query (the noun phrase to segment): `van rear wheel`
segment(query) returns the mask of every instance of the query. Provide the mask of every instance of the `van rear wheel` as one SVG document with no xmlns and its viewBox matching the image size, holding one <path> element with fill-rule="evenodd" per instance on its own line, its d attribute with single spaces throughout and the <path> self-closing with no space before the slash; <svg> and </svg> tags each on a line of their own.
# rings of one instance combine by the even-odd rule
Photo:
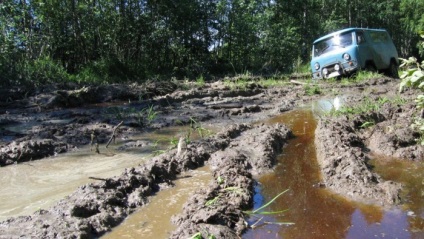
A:
<svg viewBox="0 0 424 239">
<path fill-rule="evenodd" d="M 377 72 L 377 69 L 373 64 L 369 63 L 365 66 L 365 70 L 371 72 Z"/>
<path fill-rule="evenodd" d="M 399 78 L 398 67 L 396 63 L 392 61 L 391 61 L 390 65 L 387 71 L 387 75 L 393 78 L 397 79 Z"/>
</svg>

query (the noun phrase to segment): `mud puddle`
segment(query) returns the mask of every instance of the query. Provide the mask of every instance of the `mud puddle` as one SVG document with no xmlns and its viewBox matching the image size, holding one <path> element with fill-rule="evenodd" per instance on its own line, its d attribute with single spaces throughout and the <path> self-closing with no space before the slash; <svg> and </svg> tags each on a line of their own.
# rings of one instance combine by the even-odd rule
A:
<svg viewBox="0 0 424 239">
<path fill-rule="evenodd" d="M 112 230 L 113 231 L 100 238 L 104 239 L 127 238 L 167 238 L 171 235 L 168 234 L 177 228 L 173 225 L 169 219 L 174 215 L 181 213 L 183 204 L 187 201 L 188 197 L 196 190 L 206 186 L 212 178 L 209 168 L 206 166 L 195 170 L 182 173 L 176 181 L 174 187 L 160 191 L 155 195 L 153 200 L 147 205 L 141 208 L 130 216 L 120 225 Z"/>
<path fill-rule="evenodd" d="M 82 148 L 77 152 L 71 152 L 46 159 L 26 162 L 5 167 L 0 167 L 0 182 L 1 186 L 0 191 L 0 222 L 13 216 L 29 215 L 40 209 L 44 209 L 48 208 L 64 197 L 72 193 L 77 188 L 82 185 L 93 182 L 97 179 L 108 178 L 121 174 L 124 169 L 136 166 L 143 163 L 147 159 L 158 153 L 172 146 L 172 139 L 176 140 L 181 136 L 187 134 L 189 127 L 173 127 L 140 135 L 136 135 L 123 139 L 117 139 L 116 144 L 112 144 L 106 149 L 104 144 L 100 146 L 100 154 L 97 154 L 88 147 Z M 119 149 L 129 142 L 136 142 L 133 144 L 138 144 L 123 152 Z M 194 140 L 200 136 L 194 132 L 190 137 Z"/>
<path fill-rule="evenodd" d="M 268 123 L 283 123 L 288 125 L 292 130 L 296 138 L 290 141 L 280 158 L 274 173 L 265 175 L 259 179 L 260 185 L 256 188 L 255 203 L 255 208 L 260 207 L 282 191 L 289 189 L 289 191 L 272 203 L 266 211 L 276 211 L 289 209 L 286 213 L 280 216 L 267 216 L 251 217 L 249 224 L 257 223 L 255 230 L 250 230 L 243 235 L 244 239 L 256 238 L 327 238 L 422 238 L 424 234 L 422 228 L 423 209 L 424 205 L 422 197 L 418 200 L 412 199 L 416 196 L 411 195 L 411 203 L 415 206 L 408 206 L 410 209 L 396 208 L 385 210 L 377 206 L 360 204 L 349 201 L 320 186 L 320 173 L 314 145 L 314 134 L 316 123 L 313 112 L 309 110 L 296 110 L 271 119 Z M 415 180 L 422 179 L 422 169 L 415 169 L 416 174 L 412 180 L 407 172 L 409 166 L 400 165 L 391 167 L 394 170 L 399 170 L 405 173 L 393 173 L 399 177 L 387 175 L 397 181 L 406 182 L 413 180 L 407 187 L 408 195 L 415 191 L 423 192 L 413 188 L 418 184 Z M 390 174 L 384 171 L 387 165 L 383 167 L 376 166 L 377 173 Z M 288 226 L 281 226 L 274 224 L 278 222 L 290 222 L 295 224 Z M 420 209 L 412 209 L 417 206 Z"/>
<path fill-rule="evenodd" d="M 406 186 L 406 190 L 404 190 L 404 200 L 403 211 L 399 212 L 401 216 L 405 218 L 404 222 L 408 224 L 410 233 L 415 236 L 414 238 L 424 238 L 424 166 L 422 163 L 388 158 L 379 156 L 374 156 L 370 163 L 375 167 L 374 170 L 385 179 L 400 182 Z"/>
<path fill-rule="evenodd" d="M 30 215 L 40 208 L 44 209 L 49 207 L 59 200 L 73 192 L 77 187 L 95 181 L 88 177 L 101 178 L 106 178 L 121 174 L 124 169 L 142 163 L 145 157 L 149 157 L 149 154 L 116 154 L 111 151 L 99 154 L 95 154 L 88 149 L 88 152 L 69 153 L 65 155 L 4 167 L 0 167 L 0 182 L 2 186 L 0 189 L 0 221 L 12 216 L 26 215 Z"/>
</svg>

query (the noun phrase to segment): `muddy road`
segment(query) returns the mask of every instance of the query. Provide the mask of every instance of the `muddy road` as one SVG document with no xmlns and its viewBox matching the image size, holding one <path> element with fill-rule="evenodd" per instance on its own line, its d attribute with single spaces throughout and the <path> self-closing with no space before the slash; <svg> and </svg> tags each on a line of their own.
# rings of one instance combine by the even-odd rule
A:
<svg viewBox="0 0 424 239">
<path fill-rule="evenodd" d="M 252 78 L 245 82 L 235 78 L 201 84 L 182 82 L 166 82 L 126 85 L 94 86 L 58 85 L 37 89 L 12 89 L 1 93 L 0 122 L 1 132 L 0 166 L 13 167 L 17 164 L 28 164 L 35 160 L 47 160 L 66 153 L 90 149 L 89 154 L 108 154 L 113 147 L 113 154 L 140 153 L 146 150 L 158 155 L 126 168 L 117 176 L 96 178 L 91 183 L 82 185 L 50 207 L 41 208 L 31 215 L 10 217 L 0 223 L 0 238 L 97 238 L 110 231 L 139 208 L 147 206 L 159 191 L 172 187 L 181 173 L 208 165 L 213 179 L 206 186 L 194 191 L 179 214 L 171 217 L 176 229 L 167 236 L 171 238 L 189 238 L 196 235 L 205 238 L 212 235 L 216 238 L 238 238 L 251 231 L 252 225 L 247 212 L 254 206 L 255 190 L 259 177 L 275 172 L 279 157 L 293 138 L 298 138 L 286 124 L 265 122 L 284 113 L 303 107 L 311 111 L 318 123 L 313 133 L 318 172 L 313 187 L 324 188 L 345 199 L 386 208 L 401 207 L 408 201 L 403 182 L 394 180 L 379 174 L 370 161 L 377 155 L 423 164 L 423 147 L 416 144 L 418 133 L 409 127 L 418 111 L 412 102 L 416 92 L 408 90 L 402 94 L 398 93 L 398 80 L 382 77 L 359 83 L 321 82 L 317 85 L 306 82 L 295 84 L 285 81 L 271 87 L 262 79 Z M 161 148 L 157 147 L 159 141 L 137 136 L 174 127 L 185 127 L 177 136 L 166 139 L 168 145 Z M 414 212 L 414 235 L 423 235 L 424 209 L 419 206 Z M 351 112 L 354 107 L 367 110 Z"/>
</svg>

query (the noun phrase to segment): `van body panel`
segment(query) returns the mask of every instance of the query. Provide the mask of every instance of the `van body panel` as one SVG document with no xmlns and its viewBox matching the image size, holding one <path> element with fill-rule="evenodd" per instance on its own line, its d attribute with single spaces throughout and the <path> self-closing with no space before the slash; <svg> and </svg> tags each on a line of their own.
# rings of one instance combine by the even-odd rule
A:
<svg viewBox="0 0 424 239">
<path fill-rule="evenodd" d="M 313 42 L 311 66 L 313 79 L 329 78 L 348 75 L 358 70 L 367 68 L 369 65 L 378 70 L 384 70 L 390 68 L 393 58 L 398 65 L 398 56 L 397 51 L 387 31 L 380 29 L 348 28 L 324 36 L 319 38 Z"/>
</svg>

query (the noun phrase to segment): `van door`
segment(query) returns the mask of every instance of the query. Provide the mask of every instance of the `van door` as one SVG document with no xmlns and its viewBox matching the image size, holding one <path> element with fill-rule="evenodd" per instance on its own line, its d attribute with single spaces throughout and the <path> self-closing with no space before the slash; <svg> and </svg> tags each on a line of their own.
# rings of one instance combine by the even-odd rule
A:
<svg viewBox="0 0 424 239">
<path fill-rule="evenodd" d="M 383 31 L 368 31 L 369 35 L 371 39 L 370 46 L 373 53 L 373 58 L 375 65 L 379 70 L 388 68 L 390 63 L 390 52 L 388 48 L 388 44 L 389 40 L 387 32 Z"/>
<path fill-rule="evenodd" d="M 361 69 L 364 69 L 367 61 L 372 59 L 372 53 L 369 45 L 370 41 L 370 40 L 365 37 L 365 35 L 364 31 L 360 30 L 362 31 L 357 31 L 355 32 L 356 38 L 355 36 L 358 52 L 358 57 L 357 55 L 358 64 Z"/>
</svg>

